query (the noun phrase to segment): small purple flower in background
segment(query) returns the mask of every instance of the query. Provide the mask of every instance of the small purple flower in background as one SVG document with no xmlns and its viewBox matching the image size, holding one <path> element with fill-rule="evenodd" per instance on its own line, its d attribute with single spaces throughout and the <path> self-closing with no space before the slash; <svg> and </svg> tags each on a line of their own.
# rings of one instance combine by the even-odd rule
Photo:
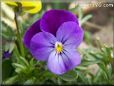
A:
<svg viewBox="0 0 114 86">
<path fill-rule="evenodd" d="M 11 52 L 10 54 L 9 50 L 5 51 L 4 51 L 2 55 L 2 58 L 5 59 L 10 57 L 11 56 Z"/>
<path fill-rule="evenodd" d="M 74 68 L 80 64 L 81 60 L 80 55 L 76 50 L 76 49 L 82 41 L 83 39 L 83 31 L 80 27 L 78 21 L 78 20 L 75 15 L 74 16 L 71 12 L 63 10 L 52 10 L 45 12 L 41 19 L 35 22 L 27 31 L 24 36 L 24 40 L 23 40 L 26 47 L 29 48 L 29 49 L 32 54 L 37 60 L 46 61 L 47 61 L 47 65 L 50 71 L 56 74 L 63 74 L 68 71 Z"/>
</svg>

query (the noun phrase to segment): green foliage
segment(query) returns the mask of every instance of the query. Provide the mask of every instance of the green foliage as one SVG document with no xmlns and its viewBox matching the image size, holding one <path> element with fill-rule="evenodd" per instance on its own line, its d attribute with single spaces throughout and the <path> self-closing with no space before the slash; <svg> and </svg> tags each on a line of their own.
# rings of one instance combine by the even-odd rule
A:
<svg viewBox="0 0 114 86">
<path fill-rule="evenodd" d="M 29 60 L 28 61 L 25 57 L 21 57 L 21 56 L 17 58 L 16 63 L 15 60 L 12 64 L 13 67 L 15 72 L 13 76 L 8 79 L 5 79 L 4 84 L 11 84 L 15 83 L 22 84 L 45 84 L 43 83 L 50 84 L 83 84 L 114 84 L 113 82 L 113 78 L 114 74 L 112 72 L 112 64 L 110 63 L 114 62 L 114 60 L 112 56 L 111 57 L 112 52 L 112 48 L 104 46 L 103 46 L 101 50 L 96 49 L 92 48 L 80 50 L 80 51 L 82 54 L 82 63 L 77 67 L 74 70 L 70 71 L 63 75 L 58 76 L 53 74 L 46 69 L 48 68 L 44 66 L 47 64 L 40 62 L 39 62 L 33 59 L 33 58 Z M 98 69 L 96 73 L 94 74 L 89 70 L 88 66 L 95 64 L 98 66 Z M 7 69 L 6 67 L 3 68 L 5 68 Z M 9 66 L 8 69 L 9 70 Z M 7 72 L 6 74 L 8 74 Z M 10 64 L 11 66 L 11 63 Z M 17 79 L 14 79 L 15 78 Z"/>
<path fill-rule="evenodd" d="M 114 60 L 112 56 L 111 57 L 112 52 L 112 48 L 110 47 L 103 46 L 101 50 L 97 50 L 99 49 L 95 50 L 95 49 L 93 50 L 89 49 L 89 51 L 87 50 L 82 52 L 85 52 L 85 54 L 83 54 L 82 65 L 81 63 L 80 67 L 81 65 L 86 67 L 93 64 L 97 64 L 98 68 L 97 73 L 93 74 L 93 75 L 91 74 L 88 76 L 92 77 L 87 79 L 88 81 L 89 79 L 88 84 L 90 80 L 91 82 L 89 83 L 96 84 L 111 84 L 112 79 L 113 81 L 112 67 L 111 63 L 114 62 Z M 90 72 L 85 73 L 87 74 L 92 73 L 87 69 L 88 70 L 84 70 L 84 72 L 88 71 Z M 81 75 L 85 74 L 83 72 L 83 74 L 79 74 Z M 80 71 L 82 71 L 81 69 Z M 85 76 L 87 75 L 83 75 Z M 81 78 L 81 76 L 79 77 Z M 84 81 L 86 80 L 82 80 Z M 109 51 L 106 51 L 107 50 Z M 85 78 L 82 78 L 83 79 Z"/>
<path fill-rule="evenodd" d="M 85 31 L 84 34 L 85 41 L 87 44 L 91 44 L 92 43 L 92 39 L 91 38 L 92 34 L 88 31 Z"/>
</svg>

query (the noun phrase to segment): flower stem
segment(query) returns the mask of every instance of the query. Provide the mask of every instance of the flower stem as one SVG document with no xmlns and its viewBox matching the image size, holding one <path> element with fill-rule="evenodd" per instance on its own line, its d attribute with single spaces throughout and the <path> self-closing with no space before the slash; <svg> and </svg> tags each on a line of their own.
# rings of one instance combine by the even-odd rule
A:
<svg viewBox="0 0 114 86">
<path fill-rule="evenodd" d="M 18 24 L 19 24 L 18 21 L 18 13 L 19 12 L 15 11 L 15 19 L 14 17 L 15 21 L 17 30 L 17 40 L 19 44 L 20 52 L 23 57 L 25 56 L 24 53 L 24 49 L 22 41 L 21 36 L 19 29 L 21 29 Z"/>
</svg>

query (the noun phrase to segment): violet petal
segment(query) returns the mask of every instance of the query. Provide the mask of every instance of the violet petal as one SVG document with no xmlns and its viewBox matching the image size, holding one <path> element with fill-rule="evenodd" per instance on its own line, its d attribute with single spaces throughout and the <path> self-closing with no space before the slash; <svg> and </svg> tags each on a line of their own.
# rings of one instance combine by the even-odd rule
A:
<svg viewBox="0 0 114 86">
<path fill-rule="evenodd" d="M 68 21 L 73 21 L 77 23 L 78 25 L 78 20 L 76 16 L 70 12 L 65 10 L 50 10 L 46 12 L 45 12 L 43 16 L 42 15 L 41 24 L 40 22 L 41 29 L 42 31 L 46 31 L 51 33 L 55 35 L 56 35 L 56 32 L 61 24 Z"/>
<path fill-rule="evenodd" d="M 66 48 L 66 51 L 65 49 L 61 55 L 64 62 L 65 67 L 66 71 L 72 70 L 73 69 L 81 63 L 81 59 L 80 54 L 75 50 L 77 49 L 71 49 L 71 47 L 68 51 Z"/>
<path fill-rule="evenodd" d="M 37 33 L 41 31 L 40 28 L 40 20 L 37 20 L 36 22 L 31 25 L 33 26 L 30 26 L 24 35 L 23 41 L 26 47 L 29 48 L 30 46 L 30 41 L 33 36 Z"/>
<path fill-rule="evenodd" d="M 56 41 L 56 38 L 51 34 L 47 32 L 40 32 L 33 36 L 32 40 L 31 38 L 30 46 L 30 50 L 33 56 L 38 60 L 42 60 L 43 61 L 48 59 L 50 52 L 54 49 L 54 45 Z"/>
<path fill-rule="evenodd" d="M 65 73 L 66 69 L 65 71 L 65 68 L 63 60 L 60 55 L 55 52 L 57 51 L 53 51 L 53 53 L 52 51 L 49 57 L 47 65 L 50 71 L 54 73 L 59 75 Z"/>
<path fill-rule="evenodd" d="M 76 53 L 76 49 L 75 51 L 71 50 L 70 51 L 70 52 L 63 51 L 65 52 L 61 54 L 57 54 L 54 50 L 50 55 L 48 60 L 48 64 L 47 64 L 50 71 L 54 73 L 59 75 L 63 74 L 68 71 L 71 70 L 80 64 L 81 60 L 80 55 L 77 51 Z"/>
<path fill-rule="evenodd" d="M 2 57 L 4 59 L 9 58 L 11 55 L 11 51 L 10 53 L 8 49 L 7 51 L 5 51 L 3 52 Z"/>
<path fill-rule="evenodd" d="M 57 40 L 62 42 L 66 48 L 66 46 L 70 46 L 70 48 L 74 48 L 78 47 L 81 42 L 82 42 L 83 38 L 83 31 L 79 26 L 77 23 L 70 21 L 68 22 L 64 22 L 59 28 L 56 34 L 57 38 Z"/>
</svg>

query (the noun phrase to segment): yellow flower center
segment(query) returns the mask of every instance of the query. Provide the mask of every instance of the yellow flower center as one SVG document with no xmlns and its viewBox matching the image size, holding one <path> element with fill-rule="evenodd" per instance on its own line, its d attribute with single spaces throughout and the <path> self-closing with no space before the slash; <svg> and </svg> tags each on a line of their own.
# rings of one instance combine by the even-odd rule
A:
<svg viewBox="0 0 114 86">
<path fill-rule="evenodd" d="M 63 49 L 63 46 L 61 42 L 56 42 L 55 44 L 55 48 L 57 53 L 61 53 Z"/>
</svg>

